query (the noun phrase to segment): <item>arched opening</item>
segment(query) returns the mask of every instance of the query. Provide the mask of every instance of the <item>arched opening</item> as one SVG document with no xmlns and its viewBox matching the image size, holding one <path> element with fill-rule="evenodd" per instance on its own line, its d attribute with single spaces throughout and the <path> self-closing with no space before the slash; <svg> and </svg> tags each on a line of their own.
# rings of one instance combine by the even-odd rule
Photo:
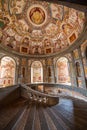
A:
<svg viewBox="0 0 87 130">
<path fill-rule="evenodd" d="M 7 57 L 3 57 L 1 60 L 0 67 L 0 87 L 4 87 L 8 86 L 16 84 L 15 83 L 15 73 L 16 65 L 14 60 L 10 57 L 6 56 Z"/>
<path fill-rule="evenodd" d="M 69 69 L 68 59 L 64 57 L 60 57 L 62 58 L 58 59 L 57 64 L 57 83 L 72 84 L 70 82 Z"/>
<path fill-rule="evenodd" d="M 43 82 L 43 69 L 42 65 L 40 61 L 35 61 L 32 63 L 31 70 L 31 83 L 36 83 Z"/>
</svg>

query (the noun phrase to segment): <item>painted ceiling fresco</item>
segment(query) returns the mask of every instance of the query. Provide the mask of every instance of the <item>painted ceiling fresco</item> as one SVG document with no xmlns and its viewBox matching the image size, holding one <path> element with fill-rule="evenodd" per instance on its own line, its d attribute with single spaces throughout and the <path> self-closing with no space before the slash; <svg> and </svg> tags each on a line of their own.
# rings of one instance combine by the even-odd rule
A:
<svg viewBox="0 0 87 130">
<path fill-rule="evenodd" d="M 51 3 L 43 1 L 43 2 L 35 0 L 0 0 L 0 42 L 12 50 L 12 49 L 17 52 L 19 52 L 25 54 L 44 54 L 57 53 L 73 44 L 75 41 L 79 36 L 83 29 L 85 21 L 85 15 L 83 12 L 76 10 L 72 8 L 69 8 L 65 6 Z"/>
</svg>

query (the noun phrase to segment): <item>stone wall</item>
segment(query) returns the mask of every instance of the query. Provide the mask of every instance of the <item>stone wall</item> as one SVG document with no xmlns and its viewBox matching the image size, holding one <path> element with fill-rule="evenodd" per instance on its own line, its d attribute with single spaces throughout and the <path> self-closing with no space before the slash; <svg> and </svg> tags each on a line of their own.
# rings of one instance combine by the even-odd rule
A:
<svg viewBox="0 0 87 130">
<path fill-rule="evenodd" d="M 12 102 L 21 96 L 20 90 L 20 86 L 18 84 L 17 86 L 15 85 L 13 86 L 12 86 L 4 88 L 0 88 L 0 107 L 2 107 L 7 104 Z"/>
</svg>

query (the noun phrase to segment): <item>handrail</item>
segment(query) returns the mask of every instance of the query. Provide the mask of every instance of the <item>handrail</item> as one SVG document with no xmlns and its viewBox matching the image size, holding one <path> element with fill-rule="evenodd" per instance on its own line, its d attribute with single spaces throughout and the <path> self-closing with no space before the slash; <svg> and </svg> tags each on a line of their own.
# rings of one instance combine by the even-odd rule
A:
<svg viewBox="0 0 87 130">
<path fill-rule="evenodd" d="M 46 83 L 37 83 L 39 84 L 31 83 L 33 84 L 29 83 L 25 84 L 29 86 L 32 85 L 32 86 L 37 85 L 43 85 L 48 86 L 53 88 L 57 87 L 55 88 L 62 89 L 69 90 L 69 91 L 78 93 L 82 95 L 83 96 L 87 97 L 87 89 L 85 88 L 81 88 L 70 85 L 66 84 L 54 83 L 48 83 L 44 82 Z M 60 95 L 60 94 L 59 93 L 59 95 Z"/>
<path fill-rule="evenodd" d="M 24 84 L 22 84 L 21 87 L 25 89 L 28 95 L 30 100 L 34 101 L 48 105 L 48 106 L 55 105 L 59 102 L 59 94 L 58 96 L 54 95 L 48 94 L 43 93 L 36 90 L 34 90 L 28 86 Z"/>
<path fill-rule="evenodd" d="M 23 87 L 31 92 L 36 93 L 34 94 L 38 94 L 42 96 L 52 97 L 55 98 L 59 97 L 59 94 L 58 96 L 49 94 L 43 93 L 39 91 L 33 89 L 26 85 L 22 85 L 22 87 Z"/>
</svg>

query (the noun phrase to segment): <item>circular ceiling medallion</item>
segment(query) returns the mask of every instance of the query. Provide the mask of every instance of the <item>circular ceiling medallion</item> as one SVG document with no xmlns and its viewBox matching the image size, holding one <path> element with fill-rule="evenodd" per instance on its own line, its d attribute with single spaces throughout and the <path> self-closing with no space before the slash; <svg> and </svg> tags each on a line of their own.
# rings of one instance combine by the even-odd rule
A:
<svg viewBox="0 0 87 130">
<path fill-rule="evenodd" d="M 35 5 L 31 6 L 28 10 L 27 15 L 29 22 L 35 26 L 41 26 L 46 22 L 47 16 L 46 10 L 40 5 Z"/>
</svg>

